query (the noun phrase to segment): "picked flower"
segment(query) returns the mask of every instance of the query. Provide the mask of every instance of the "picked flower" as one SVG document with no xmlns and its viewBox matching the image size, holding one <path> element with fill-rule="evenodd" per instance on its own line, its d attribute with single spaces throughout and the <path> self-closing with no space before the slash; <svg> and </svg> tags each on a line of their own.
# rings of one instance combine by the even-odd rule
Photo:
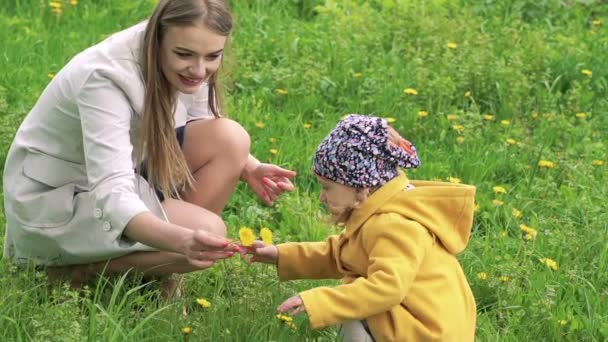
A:
<svg viewBox="0 0 608 342">
<path fill-rule="evenodd" d="M 268 245 L 271 244 L 272 244 L 273 236 L 272 232 L 269 228 L 265 227 L 263 227 L 260 231 L 260 235 L 264 243 Z"/>
<path fill-rule="evenodd" d="M 243 246 L 251 246 L 255 240 L 255 235 L 252 229 L 244 226 L 239 229 L 239 237 L 240 241 Z"/>
<path fill-rule="evenodd" d="M 211 307 L 211 303 L 209 301 L 204 298 L 197 298 L 196 301 L 200 306 L 204 308 L 208 308 Z"/>
</svg>

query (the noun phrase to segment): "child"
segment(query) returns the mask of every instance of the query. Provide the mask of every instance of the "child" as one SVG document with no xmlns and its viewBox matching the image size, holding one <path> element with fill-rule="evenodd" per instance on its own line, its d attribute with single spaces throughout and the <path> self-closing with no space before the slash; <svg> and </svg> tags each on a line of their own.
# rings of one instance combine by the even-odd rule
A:
<svg viewBox="0 0 608 342">
<path fill-rule="evenodd" d="M 312 169 L 323 188 L 319 199 L 328 207 L 333 221 L 344 225 L 345 229 L 340 235 L 329 237 L 325 242 L 308 242 L 267 245 L 257 241 L 250 251 L 252 261 L 276 264 L 280 280 L 341 278 L 344 284 L 334 287 L 320 287 L 305 291 L 283 302 L 278 308 L 278 312 L 307 313 L 312 329 L 341 323 L 344 341 L 474 341 L 476 314 L 475 301 L 462 269 L 455 256 L 465 248 L 469 238 L 473 215 L 475 190 L 474 186 L 428 181 L 410 181 L 398 168 L 415 168 L 420 164 L 415 147 L 401 136 L 381 118 L 361 115 L 349 115 L 340 122 L 318 147 Z"/>
</svg>

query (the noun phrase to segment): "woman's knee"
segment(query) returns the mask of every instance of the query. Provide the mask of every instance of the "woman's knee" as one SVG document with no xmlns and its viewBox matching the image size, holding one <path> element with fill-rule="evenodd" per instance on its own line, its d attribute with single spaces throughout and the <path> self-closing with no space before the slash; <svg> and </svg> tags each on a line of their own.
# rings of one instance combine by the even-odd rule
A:
<svg viewBox="0 0 608 342">
<path fill-rule="evenodd" d="M 199 219 L 200 221 L 195 229 L 203 229 L 208 232 L 222 237 L 227 237 L 227 228 L 224 222 L 220 216 L 213 214 L 209 214 Z"/>
<path fill-rule="evenodd" d="M 212 141 L 218 149 L 218 152 L 225 156 L 231 156 L 244 159 L 249 155 L 251 140 L 248 133 L 240 124 L 233 120 L 225 118 L 217 119 L 214 135 L 215 141 Z"/>
</svg>

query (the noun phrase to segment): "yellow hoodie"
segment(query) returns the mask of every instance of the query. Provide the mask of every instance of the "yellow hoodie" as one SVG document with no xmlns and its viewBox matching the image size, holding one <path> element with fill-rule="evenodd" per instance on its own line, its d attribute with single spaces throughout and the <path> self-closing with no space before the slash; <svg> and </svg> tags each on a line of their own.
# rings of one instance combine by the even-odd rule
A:
<svg viewBox="0 0 608 342">
<path fill-rule="evenodd" d="M 332 236 L 322 242 L 287 243 L 279 245 L 278 272 L 280 280 L 342 278 L 344 284 L 334 287 L 319 287 L 300 293 L 312 327 L 319 328 L 351 320 L 366 319 L 375 341 L 474 341 L 476 314 L 475 301 L 462 269 L 455 256 L 464 250 L 469 238 L 473 218 L 475 186 L 425 181 L 411 181 L 415 188 L 404 190 L 409 182 L 402 172 L 398 177 L 387 183 L 371 195 L 360 207 L 353 211 L 345 226 L 345 230 L 338 236 Z"/>
</svg>

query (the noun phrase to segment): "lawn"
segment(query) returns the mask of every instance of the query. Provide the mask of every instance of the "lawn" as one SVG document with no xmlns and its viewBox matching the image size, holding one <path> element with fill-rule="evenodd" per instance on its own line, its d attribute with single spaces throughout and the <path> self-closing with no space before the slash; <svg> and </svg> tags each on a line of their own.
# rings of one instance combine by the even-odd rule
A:
<svg viewBox="0 0 608 342">
<path fill-rule="evenodd" d="M 236 23 L 225 68 L 227 113 L 250 132 L 253 152 L 259 159 L 297 170 L 297 190 L 281 198 L 274 207 L 264 207 L 246 187 L 240 184 L 223 215 L 233 238 L 240 227 L 271 228 L 275 242 L 320 240 L 340 230 L 325 223 L 318 200 L 319 188 L 310 172 L 311 157 L 318 143 L 345 113 L 368 113 L 385 117 L 417 147 L 423 164 L 408 177 L 477 185 L 476 215 L 469 247 L 459 257 L 475 295 L 478 308 L 478 341 L 608 341 L 608 207 L 606 203 L 608 164 L 608 4 L 604 1 L 510 0 L 506 1 L 440 0 L 231 0 Z M 184 297 L 166 302 L 158 299 L 157 284 L 144 282 L 136 275 L 100 280 L 82 290 L 48 286 L 45 273 L 32 267 L 24 269 L 0 260 L 0 339 L 4 341 L 339 341 L 337 329 L 310 330 L 304 315 L 296 316 L 294 329 L 275 318 L 275 306 L 297 292 L 315 286 L 336 284 L 332 281 L 279 282 L 272 266 L 250 265 L 236 257 L 207 270 L 187 275 Z M 155 1 L 87 0 L 1 0 L 0 11 L 0 165 L 4 165 L 7 150 L 20 123 L 50 79 L 75 54 L 112 33 L 147 18 Z M 0 236 L 4 236 L 4 213 L 0 207 Z M 196 299 L 205 299 L 210 305 L 200 305 Z"/>
</svg>

